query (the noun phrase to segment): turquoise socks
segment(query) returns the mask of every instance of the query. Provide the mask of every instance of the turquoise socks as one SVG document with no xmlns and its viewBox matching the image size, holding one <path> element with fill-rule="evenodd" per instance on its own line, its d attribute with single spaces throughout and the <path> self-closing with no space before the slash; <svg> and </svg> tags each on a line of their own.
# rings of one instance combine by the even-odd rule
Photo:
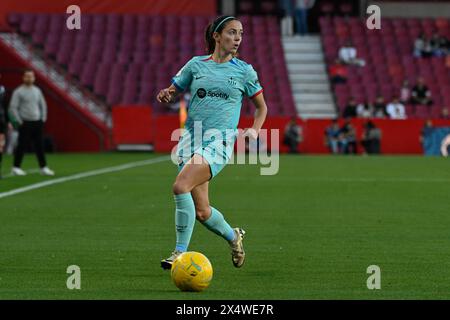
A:
<svg viewBox="0 0 450 320">
<path fill-rule="evenodd" d="M 194 202 L 192 198 L 191 193 L 185 193 L 183 194 L 179 194 L 174 196 L 176 205 L 175 217 L 176 233 L 176 246 L 175 250 L 186 252 L 190 241 L 194 226 L 196 214 Z"/>
<path fill-rule="evenodd" d="M 228 241 L 230 241 L 234 240 L 235 236 L 235 232 L 225 220 L 222 214 L 216 209 L 212 207 L 211 208 L 211 216 L 205 221 L 201 223 L 208 229 L 213 232 L 222 237 Z"/>
</svg>

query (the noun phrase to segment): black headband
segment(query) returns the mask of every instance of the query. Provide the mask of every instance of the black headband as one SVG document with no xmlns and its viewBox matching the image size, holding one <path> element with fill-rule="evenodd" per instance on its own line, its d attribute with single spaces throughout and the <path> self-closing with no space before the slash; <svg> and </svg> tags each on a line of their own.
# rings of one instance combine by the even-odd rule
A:
<svg viewBox="0 0 450 320">
<path fill-rule="evenodd" d="M 212 34 L 215 32 L 217 32 L 218 29 L 225 21 L 233 19 L 237 19 L 233 16 L 226 16 L 224 17 L 219 19 L 213 23 Z"/>
</svg>

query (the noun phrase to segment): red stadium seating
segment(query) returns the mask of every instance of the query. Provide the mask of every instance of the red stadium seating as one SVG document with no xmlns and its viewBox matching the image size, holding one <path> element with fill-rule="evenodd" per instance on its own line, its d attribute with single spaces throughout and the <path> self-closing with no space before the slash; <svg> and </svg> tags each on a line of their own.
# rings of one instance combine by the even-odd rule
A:
<svg viewBox="0 0 450 320">
<path fill-rule="evenodd" d="M 364 68 L 349 66 L 349 77 L 347 83 L 335 86 L 334 92 L 338 109 L 344 108 L 350 96 L 354 96 L 358 102 L 367 101 L 373 101 L 377 94 L 382 94 L 388 102 L 395 95 L 399 95 L 401 85 L 404 79 L 408 79 L 411 87 L 419 76 L 423 76 L 432 93 L 434 104 L 432 108 L 421 106 L 406 106 L 408 117 L 426 118 L 439 116 L 441 108 L 450 106 L 450 69 L 445 67 L 445 58 L 434 57 L 429 59 L 413 57 L 413 47 L 415 38 L 422 32 L 429 36 L 436 32 L 450 39 L 450 20 L 442 18 L 436 19 L 397 18 L 387 19 L 382 19 L 381 30 L 370 30 L 366 28 L 365 21 L 355 17 L 327 17 L 320 17 L 320 25 L 325 57 L 328 64 L 332 63 L 338 55 L 338 51 L 347 39 L 351 39 L 358 52 L 359 57 L 365 59 L 367 64 Z"/>
<path fill-rule="evenodd" d="M 204 30 L 211 19 L 207 17 L 177 16 L 117 15 L 101 15 L 83 14 L 82 19 L 82 30 L 72 31 L 65 28 L 65 16 L 53 14 L 11 14 L 8 19 L 10 24 L 23 34 L 29 37 L 34 45 L 43 49 L 47 57 L 61 65 L 84 86 L 106 101 L 109 105 L 122 104 L 151 104 L 157 107 L 156 98 L 157 90 L 168 86 L 172 77 L 193 55 L 204 55 Z M 261 83 L 265 89 L 265 94 L 271 115 L 292 115 L 296 113 L 281 42 L 279 24 L 274 16 L 240 16 L 245 30 L 245 38 L 240 50 L 240 58 L 251 64 L 259 74 Z M 243 103 L 243 113 L 249 115 L 254 112 L 247 99 Z"/>
</svg>

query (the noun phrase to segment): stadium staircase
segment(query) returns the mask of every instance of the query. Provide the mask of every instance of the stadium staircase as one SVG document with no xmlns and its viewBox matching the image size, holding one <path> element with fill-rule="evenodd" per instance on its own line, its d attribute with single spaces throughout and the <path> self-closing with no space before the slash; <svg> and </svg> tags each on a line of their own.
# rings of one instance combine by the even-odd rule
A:
<svg viewBox="0 0 450 320">
<path fill-rule="evenodd" d="M 73 81 L 69 80 L 67 74 L 64 70 L 41 55 L 37 53 L 36 49 L 23 37 L 15 33 L 0 33 L 0 41 L 1 41 L 25 60 L 29 63 L 32 68 L 40 72 L 40 74 L 46 78 L 72 98 L 74 102 L 78 102 L 78 106 L 88 112 L 111 129 L 111 118 L 107 106 L 96 100 L 87 92 L 80 87 Z"/>
<path fill-rule="evenodd" d="M 306 119 L 311 118 L 332 118 L 336 116 L 336 111 L 326 69 L 320 37 L 312 35 L 304 36 L 283 37 L 282 41 L 292 90 L 298 115 L 302 118 Z"/>
</svg>

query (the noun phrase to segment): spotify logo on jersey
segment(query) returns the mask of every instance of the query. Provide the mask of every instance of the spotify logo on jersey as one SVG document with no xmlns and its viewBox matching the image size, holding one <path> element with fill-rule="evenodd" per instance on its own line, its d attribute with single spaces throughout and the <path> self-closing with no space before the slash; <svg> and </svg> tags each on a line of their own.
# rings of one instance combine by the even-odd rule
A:
<svg viewBox="0 0 450 320">
<path fill-rule="evenodd" d="M 204 98 L 206 95 L 206 90 L 202 88 L 199 88 L 197 91 L 197 96 L 200 98 Z"/>
<path fill-rule="evenodd" d="M 217 91 L 206 91 L 205 89 L 201 88 L 200 87 L 197 91 L 197 96 L 202 99 L 206 97 L 207 96 L 213 98 L 218 98 L 226 100 L 228 100 L 229 96 L 228 94 L 223 92 Z"/>
</svg>

